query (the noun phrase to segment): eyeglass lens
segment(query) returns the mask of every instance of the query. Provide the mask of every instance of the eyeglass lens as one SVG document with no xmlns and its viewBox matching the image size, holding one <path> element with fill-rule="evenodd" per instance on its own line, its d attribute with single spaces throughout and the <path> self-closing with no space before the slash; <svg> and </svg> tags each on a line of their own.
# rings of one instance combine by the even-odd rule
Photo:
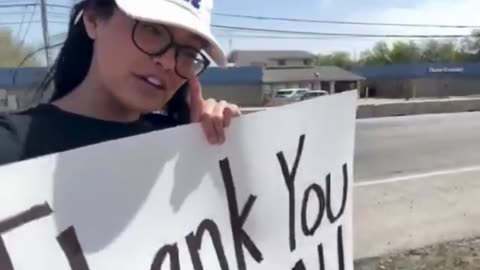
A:
<svg viewBox="0 0 480 270">
<path fill-rule="evenodd" d="M 140 50 L 150 55 L 156 55 L 163 54 L 170 47 L 173 42 L 171 33 L 164 27 L 144 22 L 137 22 L 133 33 L 134 42 Z M 190 47 L 175 45 L 176 53 L 176 70 L 179 75 L 186 78 L 190 78 L 196 76 L 206 68 L 207 63 L 206 61 L 199 51 L 194 48 Z"/>
</svg>

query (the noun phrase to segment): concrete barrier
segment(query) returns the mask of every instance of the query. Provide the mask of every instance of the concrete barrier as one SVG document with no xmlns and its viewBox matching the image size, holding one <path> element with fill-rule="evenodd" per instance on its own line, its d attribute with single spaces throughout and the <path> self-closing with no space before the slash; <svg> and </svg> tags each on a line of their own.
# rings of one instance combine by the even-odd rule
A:
<svg viewBox="0 0 480 270">
<path fill-rule="evenodd" d="M 424 114 L 443 113 L 451 113 L 454 108 L 459 106 L 459 104 L 455 104 L 455 102 L 432 102 L 431 101 L 427 102 L 414 104 L 416 105 L 412 114 Z"/>
<path fill-rule="evenodd" d="M 476 99 L 472 100 L 459 100 L 454 103 L 451 103 L 450 106 L 452 106 L 451 111 L 454 112 L 476 111 L 479 111 L 480 109 L 480 99 Z"/>
<path fill-rule="evenodd" d="M 465 112 L 476 111 L 480 111 L 480 99 L 452 99 L 454 100 L 422 101 L 404 102 L 374 105 L 373 113 L 367 116 L 371 118 L 378 117 L 383 117 L 405 115 L 431 114 L 444 113 Z M 371 106 L 373 105 L 360 105 L 359 108 L 360 111 L 362 106 Z M 360 114 L 358 118 L 367 118 Z"/>
<path fill-rule="evenodd" d="M 373 104 L 359 104 L 357 111 L 357 118 L 361 119 L 364 118 L 373 118 L 382 117 L 399 116 L 425 114 L 450 113 L 461 112 L 480 111 L 480 98 L 472 98 L 468 99 L 463 99 L 428 100 L 422 101 L 403 101 L 383 103 Z M 242 113 L 247 114 L 265 110 L 269 107 L 258 107 L 254 108 L 242 108 Z"/>
<path fill-rule="evenodd" d="M 375 113 L 375 105 L 361 105 L 363 106 L 358 106 L 357 111 L 357 118 L 372 118 Z"/>
<path fill-rule="evenodd" d="M 415 104 L 413 103 L 394 103 L 390 104 L 384 104 L 376 105 L 374 108 L 374 115 L 371 117 L 392 116 L 400 116 L 409 115 L 413 114 L 413 113 L 415 109 Z"/>
</svg>

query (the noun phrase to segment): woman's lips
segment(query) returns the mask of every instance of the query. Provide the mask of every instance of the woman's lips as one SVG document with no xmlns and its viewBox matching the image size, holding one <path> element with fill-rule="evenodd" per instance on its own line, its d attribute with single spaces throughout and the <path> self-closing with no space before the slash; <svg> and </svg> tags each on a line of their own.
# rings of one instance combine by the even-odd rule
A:
<svg viewBox="0 0 480 270">
<path fill-rule="evenodd" d="M 157 89 L 162 91 L 166 90 L 166 85 L 165 81 L 162 80 L 157 77 L 153 76 L 148 76 L 136 75 L 137 78 L 143 81 L 153 87 Z"/>
</svg>

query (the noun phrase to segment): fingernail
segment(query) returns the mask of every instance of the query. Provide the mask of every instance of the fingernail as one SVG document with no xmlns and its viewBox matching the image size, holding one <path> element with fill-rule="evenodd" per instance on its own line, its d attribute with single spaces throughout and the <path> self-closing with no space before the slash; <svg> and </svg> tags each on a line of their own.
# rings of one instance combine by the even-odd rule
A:
<svg viewBox="0 0 480 270">
<path fill-rule="evenodd" d="M 214 137 L 209 137 L 208 139 L 209 143 L 214 144 L 216 143 L 216 138 Z"/>
</svg>

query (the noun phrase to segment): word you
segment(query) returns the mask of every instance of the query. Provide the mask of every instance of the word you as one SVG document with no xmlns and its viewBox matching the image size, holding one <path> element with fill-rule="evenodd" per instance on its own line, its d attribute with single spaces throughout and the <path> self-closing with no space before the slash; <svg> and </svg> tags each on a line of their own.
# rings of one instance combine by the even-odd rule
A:
<svg viewBox="0 0 480 270">
<path fill-rule="evenodd" d="M 202 0 L 182 0 L 185 2 L 189 3 L 194 7 L 197 9 L 201 8 L 200 7 L 200 4 Z"/>
<path fill-rule="evenodd" d="M 247 270 L 246 253 L 258 264 L 262 264 L 265 258 L 255 241 L 244 228 L 250 213 L 254 207 L 258 197 L 250 193 L 245 204 L 240 206 L 237 200 L 237 193 L 229 159 L 219 160 L 219 167 L 223 180 L 228 206 L 231 236 L 233 240 L 235 255 L 235 262 L 228 261 L 224 247 L 224 235 L 221 235 L 219 228 L 214 220 L 206 218 L 198 225 L 196 230 L 187 234 L 184 240 L 188 249 L 189 259 L 181 258 L 177 242 L 163 245 L 155 254 L 150 265 L 151 270 L 167 269 L 174 270 L 180 270 L 180 260 L 190 260 L 195 270 L 204 270 L 200 251 L 208 233 L 210 241 L 212 242 L 220 270 L 236 269 L 241 270 Z M 299 139 L 295 158 L 290 167 L 282 151 L 278 152 L 276 156 L 282 174 L 286 192 L 288 192 L 288 218 L 289 230 L 284 234 L 288 237 L 289 247 L 284 247 L 292 252 L 296 250 L 298 237 L 313 237 L 321 228 L 322 222 L 326 221 L 331 224 L 336 224 L 343 216 L 347 205 L 349 177 L 347 164 L 342 165 L 343 185 L 341 197 L 332 194 L 332 181 L 330 172 L 324 177 L 325 189 L 316 183 L 312 183 L 303 193 L 302 197 L 297 197 L 296 177 L 303 151 L 306 135 L 301 135 Z M 1 236 L 28 223 L 52 215 L 53 211 L 47 202 L 31 208 L 5 220 L 0 220 L 0 270 L 15 270 L 5 242 Z M 71 270 L 90 270 L 89 266 L 83 252 L 73 225 L 59 234 L 56 239 L 70 265 Z M 345 270 L 343 226 L 337 225 L 336 250 L 339 270 Z M 319 243 L 314 252 L 318 255 L 319 269 L 325 270 L 324 243 Z M 308 220 L 307 212 L 312 203 L 317 205 L 318 212 L 312 220 Z M 300 270 L 305 270 L 303 259 L 299 259 L 295 264 L 285 269 Z M 332 197 L 341 198 L 341 206 L 337 212 L 332 209 Z M 296 209 L 301 209 L 300 214 L 296 214 Z M 300 224 L 301 231 L 297 228 Z"/>
</svg>

